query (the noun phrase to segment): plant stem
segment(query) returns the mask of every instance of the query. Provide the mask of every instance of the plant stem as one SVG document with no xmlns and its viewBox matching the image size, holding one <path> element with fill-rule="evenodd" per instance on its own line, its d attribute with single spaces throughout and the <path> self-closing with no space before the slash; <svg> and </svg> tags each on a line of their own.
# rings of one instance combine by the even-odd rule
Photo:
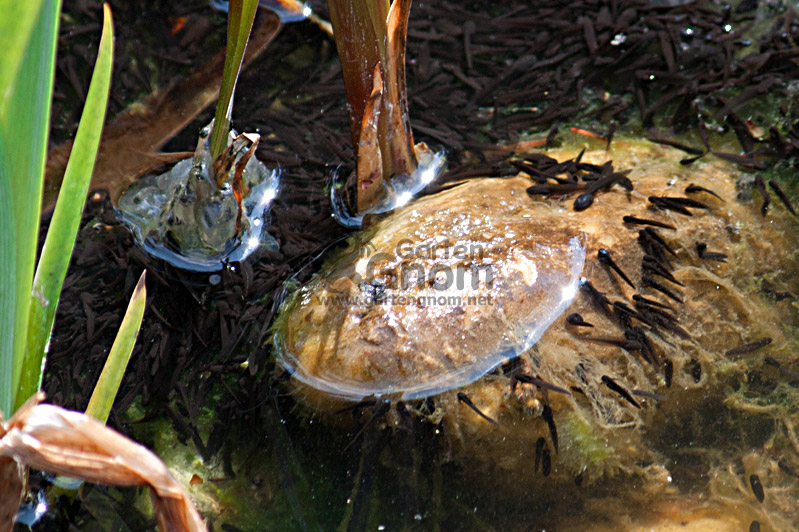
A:
<svg viewBox="0 0 799 532">
<path fill-rule="evenodd" d="M 259 0 L 229 0 L 227 46 L 221 89 L 216 109 L 213 129 L 210 141 L 210 150 L 212 158 L 216 160 L 226 148 L 232 111 L 232 102 L 239 73 L 241 69 L 243 56 L 253 23 Z"/>
<path fill-rule="evenodd" d="M 358 161 L 358 211 L 364 211 L 381 199 L 384 188 L 383 181 L 393 176 L 412 173 L 416 166 L 412 135 L 408 118 L 404 65 L 406 32 L 411 0 L 395 0 L 390 6 L 387 0 L 327 0 L 341 63 L 349 107 L 352 139 Z"/>
</svg>

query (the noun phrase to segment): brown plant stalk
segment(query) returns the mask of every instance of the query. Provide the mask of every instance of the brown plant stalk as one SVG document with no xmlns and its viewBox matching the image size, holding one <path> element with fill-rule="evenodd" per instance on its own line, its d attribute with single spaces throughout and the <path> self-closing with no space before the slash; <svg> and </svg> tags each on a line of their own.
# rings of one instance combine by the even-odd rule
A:
<svg viewBox="0 0 799 532">
<path fill-rule="evenodd" d="M 405 47 L 411 0 L 395 0 L 389 5 L 388 0 L 327 0 L 342 68 L 349 109 L 351 134 L 357 162 L 357 210 L 362 213 L 381 200 L 385 193 L 384 181 L 396 175 L 411 174 L 417 166 L 408 112 L 405 72 Z"/>
</svg>

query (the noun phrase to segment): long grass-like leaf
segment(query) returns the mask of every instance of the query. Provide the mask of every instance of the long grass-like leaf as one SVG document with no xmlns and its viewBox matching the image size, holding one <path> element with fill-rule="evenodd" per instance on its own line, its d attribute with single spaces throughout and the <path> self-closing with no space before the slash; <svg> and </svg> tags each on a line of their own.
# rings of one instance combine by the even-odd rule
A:
<svg viewBox="0 0 799 532">
<path fill-rule="evenodd" d="M 4 74 L 17 71 L 11 82 L 5 78 L 0 102 L 0 218 L 3 235 L 0 239 L 0 407 L 9 415 L 14 404 L 14 395 L 21 372 L 26 348 L 27 319 L 30 303 L 30 291 L 34 272 L 40 213 L 40 206 L 50 113 L 60 0 L 45 0 L 38 9 L 34 3 L 18 2 L 12 8 L 7 1 L 1 4 L 3 21 L 0 25 L 0 32 L 5 32 L 8 25 L 21 24 L 10 32 L 10 36 L 19 35 L 20 41 L 2 49 Z M 23 59 L 14 66 L 6 64 L 6 54 L 13 56 L 21 51 Z M 25 38 L 23 28 L 32 21 L 33 26 L 29 37 Z M 23 15 L 19 21 L 11 15 L 18 12 Z M 25 14 L 22 6 L 35 12 Z M 8 36 L 4 34 L 0 38 L 3 44 Z"/>
<path fill-rule="evenodd" d="M 104 25 L 94 72 L 72 151 L 34 281 L 27 327 L 27 348 L 15 399 L 15 406 L 19 407 L 39 389 L 46 345 L 50 335 L 57 305 L 78 230 L 98 147 L 107 105 L 113 56 L 113 33 L 110 7 L 104 3 Z M 40 182 L 44 167 L 37 176 Z M 41 187 L 35 198 L 41 198 Z"/>
<path fill-rule="evenodd" d="M 14 336 L 17 301 L 16 284 L 18 276 L 16 257 L 17 241 L 15 230 L 2 230 L 0 234 L 0 412 L 10 414 L 13 398 L 14 352 Z M 13 228 L 15 224 L 12 189 L 9 175 L 5 169 L 0 167 L 0 227 Z M 3 151 L 3 145 L 0 141 L 0 166 L 4 158 Z"/>
<path fill-rule="evenodd" d="M 98 381 L 94 389 L 85 413 L 90 416 L 102 422 L 106 422 L 127 366 L 141 326 L 146 301 L 145 270 L 141 275 L 132 295 L 128 307 Z"/>
<path fill-rule="evenodd" d="M 41 12 L 44 0 L 30 0 L 23 2 L 16 0 L 0 0 L 0 11 L 3 15 L 0 19 L 0 49 L 2 53 L 0 57 L 0 122 L 5 115 L 4 109 L 10 98 L 12 85 L 19 72 L 25 52 L 28 48 L 33 32 L 34 25 Z"/>
<path fill-rule="evenodd" d="M 210 142 L 210 149 L 211 155 L 214 160 L 219 157 L 226 147 L 232 108 L 232 102 L 236 84 L 241 67 L 244 53 L 253 23 L 259 0 L 229 0 L 227 46 L 223 76 L 219 99 L 216 108 L 214 126 Z"/>
</svg>

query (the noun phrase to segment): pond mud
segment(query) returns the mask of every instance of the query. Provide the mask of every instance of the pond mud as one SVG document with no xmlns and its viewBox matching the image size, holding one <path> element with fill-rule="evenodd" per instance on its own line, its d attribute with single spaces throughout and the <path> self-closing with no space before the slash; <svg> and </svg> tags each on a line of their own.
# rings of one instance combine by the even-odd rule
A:
<svg viewBox="0 0 799 532">
<path fill-rule="evenodd" d="M 287 297 L 273 330 L 277 355 L 290 389 L 312 420 L 319 417 L 334 429 L 352 424 L 346 408 L 374 409 L 372 424 L 397 431 L 408 413 L 440 427 L 439 443 L 466 483 L 478 486 L 483 498 L 514 503 L 513 517 L 532 501 L 561 501 L 564 509 L 578 496 L 586 513 L 609 526 L 651 526 L 653 511 L 662 530 L 682 519 L 684 530 L 743 530 L 762 523 L 764 530 L 794 530 L 799 524 L 794 505 L 799 489 L 790 458 L 796 439 L 790 417 L 796 406 L 795 344 L 797 319 L 793 298 L 778 296 L 798 291 L 796 219 L 761 214 L 753 177 L 720 160 L 681 165 L 677 150 L 627 139 L 614 141 L 614 149 L 580 154 L 572 147 L 530 157 L 529 173 L 507 178 L 469 180 L 417 201 L 375 222 L 329 259 L 316 276 Z M 769 487 L 764 502 L 748 486 L 753 475 Z M 569 510 L 556 521 L 566 526 Z"/>
</svg>

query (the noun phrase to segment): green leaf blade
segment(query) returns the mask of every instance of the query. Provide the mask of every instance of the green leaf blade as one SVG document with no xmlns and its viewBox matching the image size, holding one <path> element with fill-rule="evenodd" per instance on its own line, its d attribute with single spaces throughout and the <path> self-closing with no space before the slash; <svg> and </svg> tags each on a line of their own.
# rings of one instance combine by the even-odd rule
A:
<svg viewBox="0 0 799 532">
<path fill-rule="evenodd" d="M 222 82 L 218 101 L 215 113 L 214 126 L 211 136 L 210 145 L 211 156 L 214 160 L 219 157 L 226 147 L 232 107 L 232 101 L 243 57 L 252 27 L 259 0 L 229 0 L 227 46 Z"/>
<path fill-rule="evenodd" d="M 27 398 L 38 390 L 42 374 L 42 369 L 46 346 L 50 335 L 61 290 L 76 238 L 96 156 L 106 112 L 113 56 L 113 33 L 110 9 L 106 4 L 104 8 L 104 25 L 96 63 L 83 112 L 56 206 L 33 283 L 33 292 L 29 299 L 30 303 L 27 327 L 27 345 L 23 366 L 16 389 L 15 406 L 20 407 Z M 36 200 L 41 197 L 41 187 Z"/>
<path fill-rule="evenodd" d="M 141 275 L 134 291 L 112 347 L 91 397 L 85 413 L 104 423 L 106 422 L 115 399 L 122 379 L 125 372 L 141 327 L 146 301 L 145 270 Z"/>
<path fill-rule="evenodd" d="M 0 367 L 0 406 L 7 415 L 13 412 L 14 394 L 22 372 L 27 343 L 27 320 L 30 304 L 30 292 L 35 266 L 44 171 L 47 146 L 59 16 L 61 0 L 37 0 L 25 6 L 24 1 L 9 9 L 6 1 L 2 5 L 4 19 L 0 24 L 0 33 L 9 25 L 20 24 L 9 33 L 21 39 L 3 52 L 0 83 L 3 93 L 0 104 L 0 202 L 2 225 L 11 235 L 2 238 L 2 250 L 0 254 Z M 8 13 L 20 13 L 21 18 L 16 20 Z M 2 34 L 0 41 L 4 42 L 8 35 Z"/>
<path fill-rule="evenodd" d="M 0 231 L 0 412 L 10 416 L 13 399 L 13 377 L 15 373 L 14 354 L 14 337 L 16 308 L 18 303 L 16 286 L 19 273 L 17 269 L 17 240 L 15 231 Z M 0 167 L 0 227 L 14 227 L 15 223 L 12 188 L 10 177 L 4 169 Z M 0 165 L 5 158 L 2 141 L 0 143 Z"/>
<path fill-rule="evenodd" d="M 3 52 L 0 58 L 0 122 L 5 115 L 6 104 L 9 102 L 15 79 L 18 75 L 24 58 L 25 52 L 29 47 L 31 38 L 36 38 L 33 31 L 34 26 L 42 10 L 44 0 L 30 0 L 22 3 L 17 0 L 0 0 L 0 13 L 4 13 L 0 20 L 0 48 Z"/>
</svg>

